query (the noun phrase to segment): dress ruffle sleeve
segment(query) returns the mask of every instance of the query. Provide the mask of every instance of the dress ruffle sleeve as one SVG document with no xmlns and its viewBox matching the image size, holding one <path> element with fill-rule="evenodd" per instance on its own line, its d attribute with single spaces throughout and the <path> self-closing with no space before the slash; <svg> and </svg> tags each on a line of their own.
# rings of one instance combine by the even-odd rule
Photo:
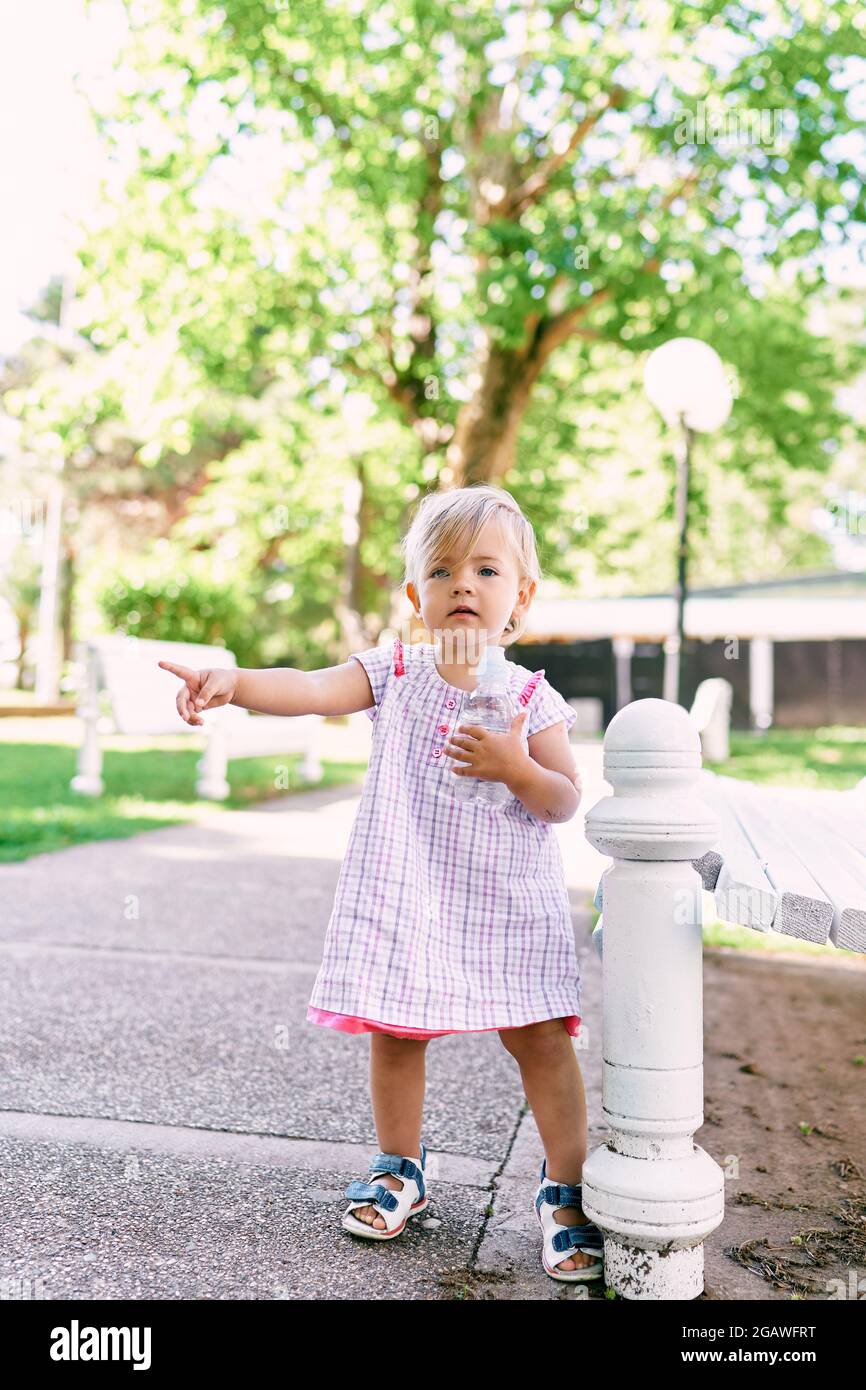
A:
<svg viewBox="0 0 866 1390">
<path fill-rule="evenodd" d="M 548 681 L 542 677 L 537 684 L 529 704 L 530 711 L 526 728 L 527 738 L 561 720 L 565 721 L 568 730 L 577 719 L 577 713 Z"/>
<path fill-rule="evenodd" d="M 383 696 L 389 673 L 392 667 L 394 650 L 392 641 L 385 645 L 373 647 L 358 653 L 351 654 L 349 659 L 359 661 L 366 671 L 374 697 L 374 704 L 363 711 L 372 722 L 375 718 Z"/>
</svg>

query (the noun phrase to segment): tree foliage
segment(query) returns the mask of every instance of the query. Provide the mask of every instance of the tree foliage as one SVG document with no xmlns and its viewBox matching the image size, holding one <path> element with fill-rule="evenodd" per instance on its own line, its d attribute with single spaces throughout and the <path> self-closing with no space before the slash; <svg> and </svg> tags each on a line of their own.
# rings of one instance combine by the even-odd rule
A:
<svg viewBox="0 0 866 1390">
<path fill-rule="evenodd" d="M 299 659 L 305 641 L 327 652 L 388 620 L 390 591 L 400 577 L 398 539 L 415 499 L 426 489 L 492 478 L 510 487 L 536 523 L 549 574 L 612 592 L 666 587 L 673 567 L 669 440 L 642 398 L 641 371 L 646 352 L 672 336 L 698 336 L 716 347 L 738 385 L 735 409 L 723 433 L 700 441 L 696 473 L 697 579 L 739 578 L 820 561 L 827 548 L 791 517 L 839 453 L 863 440 L 862 428 L 837 405 L 837 389 L 863 368 L 863 335 L 821 333 L 813 311 L 848 292 L 828 284 L 833 252 L 864 245 L 861 55 L 866 23 L 859 3 L 612 0 L 541 4 L 486 0 L 127 0 L 131 38 L 113 92 L 96 111 L 117 172 L 84 245 L 74 316 L 89 352 L 58 378 L 40 378 L 22 404 L 35 435 L 59 435 L 69 468 L 91 474 L 105 458 L 139 488 L 148 469 L 161 496 L 177 470 L 190 484 L 168 516 L 172 539 L 226 563 L 234 546 L 237 583 L 255 595 L 268 652 Z M 351 418 L 345 401 L 362 392 L 368 417 Z"/>
</svg>

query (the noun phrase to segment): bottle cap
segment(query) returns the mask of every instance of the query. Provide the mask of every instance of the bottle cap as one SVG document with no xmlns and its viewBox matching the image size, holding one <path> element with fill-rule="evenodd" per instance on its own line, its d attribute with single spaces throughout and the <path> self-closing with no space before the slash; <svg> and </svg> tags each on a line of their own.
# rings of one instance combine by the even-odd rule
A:
<svg viewBox="0 0 866 1390">
<path fill-rule="evenodd" d="M 504 647 L 493 644 L 487 644 L 483 651 L 476 672 L 478 682 L 487 685 L 494 685 L 507 689 L 507 665 Z"/>
</svg>

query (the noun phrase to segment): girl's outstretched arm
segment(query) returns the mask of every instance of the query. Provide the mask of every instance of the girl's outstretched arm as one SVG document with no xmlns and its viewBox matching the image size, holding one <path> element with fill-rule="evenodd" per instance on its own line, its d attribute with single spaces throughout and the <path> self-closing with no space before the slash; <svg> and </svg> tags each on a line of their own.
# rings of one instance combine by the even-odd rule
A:
<svg viewBox="0 0 866 1390">
<path fill-rule="evenodd" d="M 309 714 L 330 715 L 345 714 L 365 710 L 375 703 L 369 680 L 362 664 L 351 660 L 340 665 L 308 671 L 295 668 L 239 669 L 232 704 L 265 713 L 288 716 Z"/>
</svg>

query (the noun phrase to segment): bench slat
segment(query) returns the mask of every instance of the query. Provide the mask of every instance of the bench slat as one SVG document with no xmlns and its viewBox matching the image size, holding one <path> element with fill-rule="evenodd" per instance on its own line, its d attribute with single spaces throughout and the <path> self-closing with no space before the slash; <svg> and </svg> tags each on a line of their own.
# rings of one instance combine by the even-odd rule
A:
<svg viewBox="0 0 866 1390">
<path fill-rule="evenodd" d="M 698 788 L 699 796 L 715 814 L 719 822 L 718 851 L 721 866 L 713 889 L 717 914 L 723 920 L 766 932 L 773 926 L 779 898 L 737 816 L 725 783 L 736 780 L 717 776 L 702 769 Z"/>
<path fill-rule="evenodd" d="M 771 792 L 740 781 L 732 796 L 735 813 L 747 836 L 766 867 L 766 874 L 780 898 L 772 928 L 782 933 L 821 944 L 826 944 L 834 916 L 834 906 L 801 857 L 797 841 L 792 842 L 780 827 L 778 811 L 774 809 Z"/>
<path fill-rule="evenodd" d="M 808 791 L 801 788 L 773 788 L 774 795 L 809 814 L 818 816 L 842 842 L 856 854 L 855 860 L 851 861 L 855 875 L 866 887 L 866 800 L 853 790 L 847 791 Z"/>
<path fill-rule="evenodd" d="M 290 752 L 297 752 L 304 737 L 314 738 L 318 734 L 320 715 L 279 716 L 254 715 L 242 724 L 232 727 L 229 739 L 229 747 L 232 758 L 278 755 Z"/>
<path fill-rule="evenodd" d="M 856 801 L 842 801 L 842 811 L 834 800 L 796 799 L 776 794 L 773 798 L 776 815 L 784 832 L 808 859 L 809 870 L 834 906 L 834 915 L 829 937 L 837 948 L 859 951 L 866 951 L 866 857 L 853 847 L 845 837 L 856 825 Z M 847 793 L 838 793 L 840 797 L 847 798 Z"/>
<path fill-rule="evenodd" d="M 866 889 L 852 870 L 852 861 L 856 863 L 857 855 L 814 811 L 805 818 L 802 809 L 777 800 L 774 812 L 780 828 L 794 844 L 802 846 L 801 853 L 808 853 L 808 866 L 816 881 L 833 905 L 834 910 L 829 935 L 834 945 L 841 948 L 861 951 L 866 949 Z"/>
</svg>

